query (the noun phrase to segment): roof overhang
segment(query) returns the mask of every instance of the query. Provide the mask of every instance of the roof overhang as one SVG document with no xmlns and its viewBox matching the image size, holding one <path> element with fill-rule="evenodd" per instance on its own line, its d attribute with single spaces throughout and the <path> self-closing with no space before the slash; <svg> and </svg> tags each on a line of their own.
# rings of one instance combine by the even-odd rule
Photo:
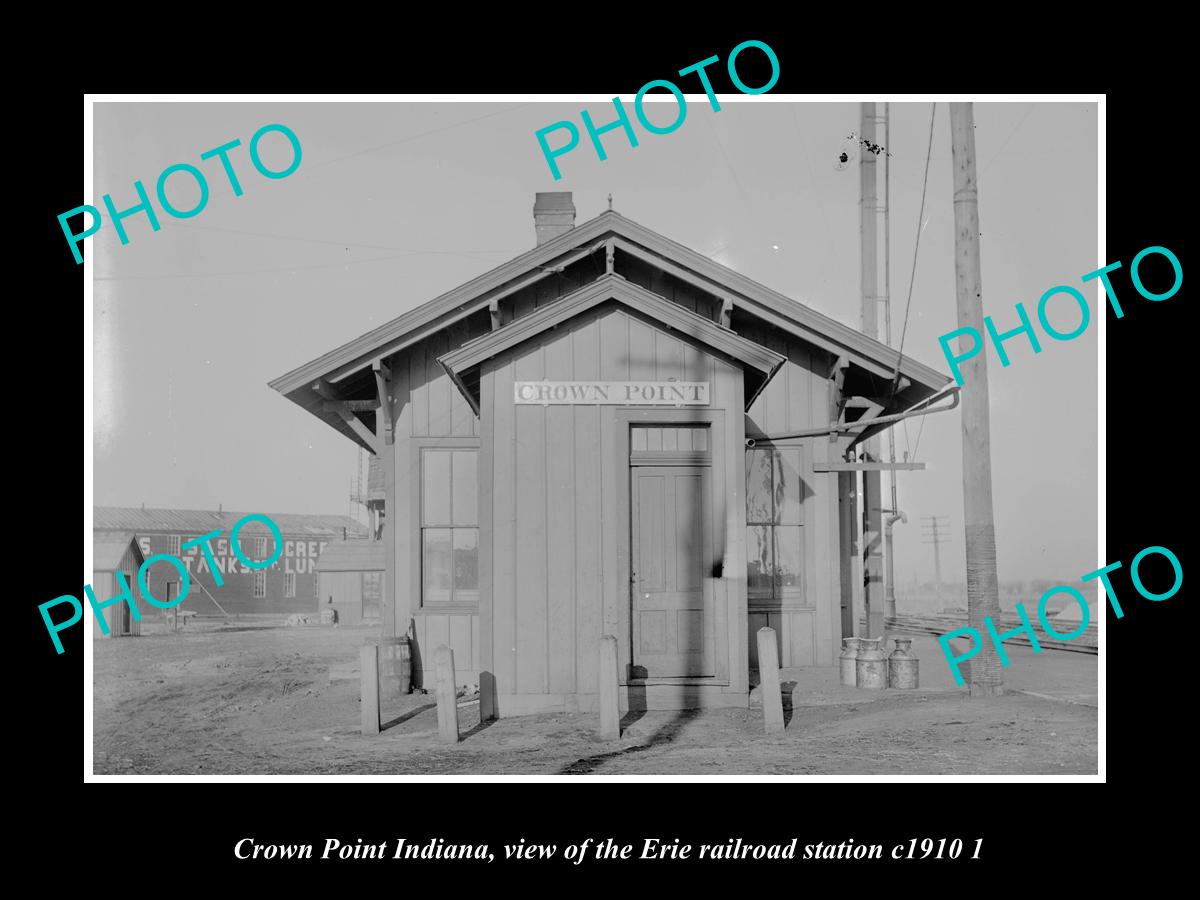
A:
<svg viewBox="0 0 1200 900">
<path fill-rule="evenodd" d="M 950 382 L 950 377 L 747 277 L 610 210 L 363 335 L 269 382 L 270 386 L 367 449 L 371 450 L 344 420 L 327 409 L 318 386 L 331 387 L 347 397 L 369 388 L 372 364 L 400 352 L 455 323 L 589 255 L 611 241 L 615 249 L 647 261 L 717 297 L 729 301 L 735 311 L 749 315 L 839 357 L 844 357 L 875 382 L 896 380 L 909 385 L 892 398 L 896 406 L 905 406 L 930 396 Z"/>
<path fill-rule="evenodd" d="M 741 367 L 745 374 L 745 407 L 749 407 L 784 361 L 784 357 L 615 274 L 607 275 L 564 297 L 442 356 L 438 360 L 475 411 L 479 412 L 478 380 L 470 377 L 484 362 L 596 308 L 614 303 L 640 314 L 658 328 L 667 330 Z"/>
</svg>

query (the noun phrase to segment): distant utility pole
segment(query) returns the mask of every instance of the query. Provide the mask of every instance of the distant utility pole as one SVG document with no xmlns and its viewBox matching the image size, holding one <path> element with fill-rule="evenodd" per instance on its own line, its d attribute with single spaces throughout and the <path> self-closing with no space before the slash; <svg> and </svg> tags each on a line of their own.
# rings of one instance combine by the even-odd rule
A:
<svg viewBox="0 0 1200 900">
<path fill-rule="evenodd" d="M 947 520 L 945 516 L 922 517 L 922 543 L 934 545 L 935 576 L 936 580 L 936 597 L 939 613 L 944 609 L 942 598 L 942 577 L 940 563 L 940 544 L 949 542 L 948 533 L 948 522 L 939 520 Z"/>
<path fill-rule="evenodd" d="M 962 427 L 964 516 L 964 538 L 966 553 L 968 624 L 982 636 L 987 634 L 984 618 L 998 616 L 999 609 L 990 454 L 990 433 L 987 352 L 979 352 L 963 364 Z M 954 195 L 955 265 L 958 327 L 975 329 L 975 334 L 984 334 L 979 238 L 978 192 L 972 103 L 950 103 Z M 993 696 L 1003 694 L 1002 672 L 997 653 L 991 641 L 981 636 L 981 651 L 968 662 L 970 696 Z"/>
</svg>

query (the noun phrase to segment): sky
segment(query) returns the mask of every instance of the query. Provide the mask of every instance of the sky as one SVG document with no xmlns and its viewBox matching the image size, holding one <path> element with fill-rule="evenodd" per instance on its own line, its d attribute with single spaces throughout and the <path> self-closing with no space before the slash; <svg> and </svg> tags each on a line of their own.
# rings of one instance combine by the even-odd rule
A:
<svg viewBox="0 0 1200 900">
<path fill-rule="evenodd" d="M 161 217 L 159 232 L 140 213 L 125 220 L 129 243 L 123 247 L 109 222 L 85 246 L 94 257 L 94 503 L 102 505 L 344 514 L 357 459 L 355 445 L 266 386 L 268 381 L 534 247 L 532 204 L 537 191 L 572 191 L 580 224 L 605 210 L 609 193 L 616 211 L 837 320 L 860 328 L 859 167 L 835 168 L 843 139 L 860 126 L 858 103 L 766 102 L 722 96 L 719 113 L 701 96 L 689 97 L 687 118 L 674 133 L 656 136 L 638 128 L 639 145 L 631 148 L 620 130 L 603 136 L 608 159 L 600 161 L 586 141 L 558 160 L 564 177 L 555 182 L 533 135 L 541 127 L 590 111 L 598 126 L 612 118 L 611 102 L 367 103 L 96 103 L 94 111 L 94 206 L 108 192 L 119 210 L 136 204 L 135 179 L 152 194 L 160 172 L 176 162 L 195 165 L 208 175 L 209 203 L 192 219 Z M 1087 332 L 1069 343 L 1043 339 L 1040 355 L 1022 337 L 1006 343 L 1012 364 L 1003 369 L 989 347 L 993 485 L 1000 580 L 1049 579 L 1067 583 L 1105 563 L 1097 547 L 1097 354 L 1098 282 L 1081 285 L 1080 276 L 1110 261 L 1097 258 L 1097 131 L 1095 103 L 975 103 L 984 310 L 1002 331 L 1017 326 L 1017 301 L 1035 317 L 1038 299 L 1051 287 L 1070 284 L 1085 293 L 1093 313 Z M 890 272 L 894 346 L 908 309 L 904 353 L 949 374 L 936 338 L 956 327 L 951 152 L 947 103 L 936 104 L 924 216 L 918 223 L 930 128 L 930 103 L 891 104 Z M 943 516 L 952 535 L 941 556 L 945 580 L 964 579 L 960 411 L 911 420 L 895 430 L 897 453 L 927 464 L 926 470 L 899 475 L 899 503 L 910 522 L 895 529 L 897 583 L 933 579 L 932 547 L 921 542 L 921 518 Z M 246 154 L 251 135 L 271 122 L 289 126 L 302 142 L 302 164 L 285 179 L 260 177 Z M 229 154 L 245 193 L 235 196 L 216 159 L 201 162 L 200 154 L 237 138 L 243 143 Z M 263 163 L 280 170 L 291 160 L 286 139 L 273 133 L 261 142 Z M 174 175 L 167 192 L 176 208 L 191 208 L 199 194 L 187 175 Z M 1049 317 L 1064 332 L 1079 322 L 1066 302 Z M 650 115 L 666 124 L 675 110 L 663 106 Z"/>
</svg>

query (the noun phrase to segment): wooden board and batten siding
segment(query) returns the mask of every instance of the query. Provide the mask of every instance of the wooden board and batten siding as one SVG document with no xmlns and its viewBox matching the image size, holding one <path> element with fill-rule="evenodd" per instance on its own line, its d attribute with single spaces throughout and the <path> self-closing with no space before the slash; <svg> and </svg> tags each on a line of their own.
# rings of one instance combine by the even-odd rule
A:
<svg viewBox="0 0 1200 900">
<path fill-rule="evenodd" d="M 762 626 L 775 630 L 781 667 L 835 665 L 842 627 L 837 613 L 840 585 L 837 473 L 813 472 L 813 463 L 837 459 L 846 441 L 830 442 L 827 436 L 760 444 L 746 452 L 748 558 L 752 567 L 748 575 L 748 652 L 751 667 L 757 667 L 756 634 Z M 746 431 L 748 438 L 820 427 L 829 423 L 829 377 L 831 361 L 827 352 L 771 328 L 738 325 L 738 333 L 786 357 L 786 361 L 746 412 Z"/>
<path fill-rule="evenodd" d="M 481 374 L 481 592 L 492 601 L 483 605 L 481 667 L 495 678 L 497 713 L 503 716 L 546 710 L 591 710 L 598 700 L 597 645 L 602 634 L 618 638 L 622 691 L 628 701 L 678 706 L 705 693 L 704 704 L 744 704 L 746 692 L 744 561 L 744 508 L 741 466 L 731 464 L 744 443 L 742 370 L 619 306 L 595 309 L 483 363 Z M 706 537 L 715 558 L 697 559 L 699 570 L 686 576 L 688 586 L 703 582 L 714 599 L 707 607 L 714 641 L 709 641 L 697 616 L 683 614 L 669 622 L 674 635 L 698 635 L 709 677 L 671 685 L 671 678 L 638 680 L 638 648 L 631 648 L 630 438 L 634 424 L 667 426 L 642 442 L 678 439 L 677 422 L 712 433 L 711 534 Z M 643 407 L 635 409 L 601 405 L 514 405 L 514 382 L 539 381 L 682 381 L 711 383 L 711 404 L 702 408 Z M 673 636 L 669 666 L 687 666 Z"/>
<path fill-rule="evenodd" d="M 422 603 L 421 494 L 421 452 L 423 448 L 478 449 L 479 421 L 473 409 L 437 361 L 438 356 L 486 332 L 487 325 L 479 317 L 460 323 L 413 346 L 393 361 L 392 388 L 397 404 L 394 445 L 386 449 L 394 453 L 396 509 L 399 520 L 383 531 L 395 541 L 396 579 L 395 633 L 411 635 L 414 686 L 432 685 L 433 651 L 442 643 L 454 650 L 457 678 L 461 683 L 477 683 L 479 670 L 478 635 L 478 602 L 473 608 Z"/>
<path fill-rule="evenodd" d="M 395 507 L 402 521 L 384 531 L 395 541 L 396 595 L 394 611 L 385 606 L 384 615 L 395 615 L 393 634 L 409 633 L 413 642 L 412 651 L 414 685 L 421 686 L 432 682 L 433 651 L 443 643 L 454 651 L 457 681 L 466 685 L 479 682 L 480 632 L 479 604 L 422 604 L 423 566 L 421 543 L 421 451 L 427 448 L 479 450 L 481 420 L 438 362 L 438 357 L 492 330 L 487 312 L 460 321 L 392 358 L 392 385 L 395 413 L 393 456 Z M 502 316 L 506 324 L 553 302 L 579 287 L 573 278 L 561 277 L 537 283 L 505 299 Z M 486 498 L 480 490 L 478 514 L 482 517 Z M 481 541 L 479 566 L 483 565 L 484 552 Z"/>
<path fill-rule="evenodd" d="M 120 595 L 121 589 L 116 572 L 121 572 L 142 617 L 159 611 L 141 599 L 136 578 L 144 559 L 132 531 L 98 535 L 93 541 L 93 573 L 90 583 L 98 603 Z M 142 634 L 140 620 L 134 617 L 127 602 L 123 601 L 106 607 L 102 612 L 109 630 L 107 635 L 101 631 L 97 618 L 93 615 L 92 637 L 115 637 L 136 636 Z"/>
</svg>

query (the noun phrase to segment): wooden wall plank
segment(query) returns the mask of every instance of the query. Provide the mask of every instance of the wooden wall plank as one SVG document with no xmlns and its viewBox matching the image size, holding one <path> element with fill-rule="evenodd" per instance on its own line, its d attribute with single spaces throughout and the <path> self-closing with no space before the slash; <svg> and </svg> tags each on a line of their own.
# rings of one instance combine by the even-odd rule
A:
<svg viewBox="0 0 1200 900">
<path fill-rule="evenodd" d="M 758 668 L 757 637 L 757 633 L 762 627 L 770 627 L 767 613 L 759 612 L 749 612 L 748 617 L 748 650 L 749 668 Z"/>
<path fill-rule="evenodd" d="M 611 407 L 599 407 L 601 426 L 600 443 L 600 483 L 603 530 L 602 633 L 615 635 L 626 654 L 628 650 L 628 636 L 620 634 L 620 606 L 628 604 L 628 583 L 620 584 L 618 542 L 629 542 L 629 523 L 617 521 L 617 486 L 620 482 L 614 450 L 617 424 Z M 629 325 L 628 316 L 613 311 L 600 319 L 600 379 L 614 381 L 631 380 Z M 629 663 L 626 656 L 618 661 L 622 665 Z"/>
<path fill-rule="evenodd" d="M 823 473 L 815 474 L 811 471 L 813 454 L 805 447 L 805 478 L 813 487 L 814 495 L 808 502 L 805 531 L 809 533 L 813 553 L 804 561 L 809 573 L 808 586 L 813 591 L 809 595 L 809 603 L 816 608 L 813 623 L 813 649 L 815 665 L 833 665 L 840 645 L 840 587 L 836 580 L 836 562 L 838 554 L 838 488 L 837 473 Z"/>
<path fill-rule="evenodd" d="M 656 381 L 666 381 L 672 379 L 683 380 L 684 372 L 683 357 L 684 342 L 670 335 L 655 330 L 654 338 Z"/>
<path fill-rule="evenodd" d="M 411 371 L 416 365 L 408 356 L 398 357 L 393 368 L 394 387 L 397 409 L 394 429 L 395 441 L 391 447 L 385 447 L 385 452 L 390 452 L 393 471 L 395 504 L 385 509 L 384 539 L 392 541 L 394 560 L 387 589 L 395 596 L 394 634 L 407 634 L 413 612 L 419 601 L 419 565 L 416 559 L 417 538 L 413 531 L 413 505 L 416 501 L 414 496 L 411 448 L 414 415 L 411 394 L 412 378 Z"/>
<path fill-rule="evenodd" d="M 473 410 L 460 390 L 452 383 L 443 371 L 440 375 L 446 380 L 450 395 L 450 434 L 457 436 L 473 436 L 476 432 L 475 424 L 477 419 Z M 461 321 L 450 328 L 447 350 L 459 348 L 472 337 L 468 321 Z M 459 659 L 456 654 L 456 665 Z"/>
<path fill-rule="evenodd" d="M 426 380 L 428 384 L 429 421 L 428 435 L 439 437 L 452 435 L 451 419 L 452 403 L 452 394 L 458 394 L 457 389 L 453 387 L 448 376 L 437 361 L 438 357 L 446 353 L 448 349 L 448 334 L 440 331 L 426 341 Z"/>
<path fill-rule="evenodd" d="M 479 556 L 479 578 L 480 596 L 479 615 L 472 618 L 472 655 L 474 667 L 480 672 L 481 717 L 485 722 L 496 716 L 496 689 L 493 636 L 494 632 L 494 592 L 495 572 L 494 545 L 496 532 L 494 490 L 496 475 L 495 452 L 495 404 L 494 375 L 490 363 L 481 371 L 481 415 L 479 420 L 481 432 L 479 463 L 479 515 L 480 533 Z"/>
<path fill-rule="evenodd" d="M 547 573 L 546 618 L 547 622 L 548 688 L 549 693 L 571 693 L 575 691 L 575 644 L 574 547 L 575 519 L 577 512 L 585 517 L 591 511 L 579 510 L 575 494 L 575 443 L 573 406 L 555 406 L 546 407 L 545 456 L 546 505 L 547 525 L 544 563 Z M 552 380 L 573 380 L 572 341 L 570 332 L 556 334 L 545 342 L 545 376 Z"/>
<path fill-rule="evenodd" d="M 656 334 L 653 329 L 638 319 L 621 315 L 627 319 L 628 337 L 629 381 L 656 380 L 654 343 Z"/>
<path fill-rule="evenodd" d="M 454 653 L 456 668 L 456 673 L 464 673 L 474 668 L 473 663 L 471 634 L 472 630 L 472 620 L 478 617 L 468 614 L 448 614 L 447 619 L 449 631 L 448 638 L 448 645 Z M 462 683 L 462 677 L 457 678 Z"/>
<path fill-rule="evenodd" d="M 428 426 L 429 420 L 428 388 L 426 375 L 425 342 L 413 346 L 410 350 L 409 385 L 412 414 L 410 418 L 412 436 L 425 436 L 429 434 Z"/>
<path fill-rule="evenodd" d="M 450 646 L 450 616 L 445 613 L 422 614 L 426 631 L 426 637 L 424 654 L 426 671 L 431 670 L 433 657 L 438 647 L 445 645 Z"/>
<path fill-rule="evenodd" d="M 572 409 L 575 436 L 574 447 L 576 480 L 575 487 L 576 496 L 575 513 L 576 680 L 578 692 L 589 694 L 598 692 L 598 658 L 595 649 L 602 634 L 602 597 L 601 593 L 603 526 L 600 516 L 601 498 L 599 473 L 602 449 L 599 407 L 577 406 Z M 600 324 L 594 320 L 572 333 L 572 351 L 576 380 L 600 379 Z"/>
<path fill-rule="evenodd" d="M 490 314 L 486 312 L 475 316 L 470 319 L 468 340 L 484 335 L 490 331 Z M 475 415 L 470 418 L 470 433 L 474 436 L 480 436 L 482 425 L 480 416 Z"/>
<path fill-rule="evenodd" d="M 785 432 L 788 428 L 789 414 L 788 380 L 787 373 L 788 363 L 785 362 L 783 367 L 770 381 L 763 392 L 766 396 L 766 419 L 764 426 L 768 434 Z M 766 347 L 786 356 L 786 343 L 782 336 L 777 333 L 770 333 L 767 338 Z"/>
<path fill-rule="evenodd" d="M 493 662 L 499 694 L 516 694 L 516 575 L 513 563 L 516 553 L 516 507 L 516 442 L 513 397 L 514 365 L 510 360 L 496 367 L 493 372 L 495 414 L 494 419 L 493 510 L 493 575 L 492 594 Z"/>
<path fill-rule="evenodd" d="M 547 596 L 545 551 L 547 527 L 545 468 L 547 451 L 545 422 L 546 410 L 541 406 L 522 405 L 514 407 L 518 448 L 515 462 L 516 482 L 516 552 L 513 558 L 516 571 L 516 688 L 518 693 L 546 692 L 548 688 L 546 613 Z M 529 344 L 514 358 L 514 375 L 517 380 L 538 380 L 544 377 L 544 353 L 541 345 Z"/>
<path fill-rule="evenodd" d="M 422 615 L 414 618 L 412 622 L 412 634 L 413 644 L 411 648 L 414 686 L 427 687 L 433 680 L 432 674 L 433 668 L 433 648 L 427 644 L 426 635 L 426 617 Z M 426 678 L 425 672 L 431 673 Z"/>
</svg>

